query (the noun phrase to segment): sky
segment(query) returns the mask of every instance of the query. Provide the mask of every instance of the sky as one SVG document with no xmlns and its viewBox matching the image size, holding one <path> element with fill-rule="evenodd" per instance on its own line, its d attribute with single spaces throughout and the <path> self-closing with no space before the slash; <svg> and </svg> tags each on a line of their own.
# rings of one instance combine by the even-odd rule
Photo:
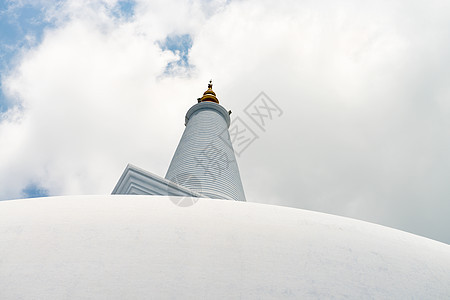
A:
<svg viewBox="0 0 450 300">
<path fill-rule="evenodd" d="M 450 243 L 450 10 L 450 2 L 443 0 L 383 1 L 264 1 L 207 1 L 29 0 L 15 1 L 1 0 L 0 9 L 0 196 L 2 200 L 43 196 L 90 194 L 110 194 L 126 165 L 131 163 L 163 177 L 184 129 L 184 115 L 206 89 L 210 78 L 221 104 L 254 133 L 252 143 L 239 151 L 238 161 L 247 201 L 300 208 L 364 220 Z"/>
</svg>

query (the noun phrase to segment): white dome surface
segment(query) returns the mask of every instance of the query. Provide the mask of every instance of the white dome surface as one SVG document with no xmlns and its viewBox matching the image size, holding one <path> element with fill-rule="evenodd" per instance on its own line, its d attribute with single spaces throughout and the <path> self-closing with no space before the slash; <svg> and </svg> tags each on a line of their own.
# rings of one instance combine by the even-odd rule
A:
<svg viewBox="0 0 450 300">
<path fill-rule="evenodd" d="M 102 299 L 181 298 L 212 299 L 285 298 L 300 299 L 311 298 L 450 299 L 450 246 L 442 243 L 404 232 L 373 224 L 346 218 L 298 209 L 244 202 L 201 199 L 192 206 L 183 208 L 174 205 L 169 197 L 157 196 L 72 196 L 4 201 L 0 202 L 0 299 Z"/>
</svg>

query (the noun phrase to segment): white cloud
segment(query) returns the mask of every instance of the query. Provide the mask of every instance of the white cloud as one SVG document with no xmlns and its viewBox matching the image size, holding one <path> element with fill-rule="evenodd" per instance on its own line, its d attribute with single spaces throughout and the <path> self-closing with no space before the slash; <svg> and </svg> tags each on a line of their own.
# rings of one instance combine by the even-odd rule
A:
<svg viewBox="0 0 450 300">
<path fill-rule="evenodd" d="M 131 162 L 160 175 L 164 174 L 183 130 L 184 113 L 202 92 L 208 79 L 213 78 L 215 91 L 225 108 L 233 110 L 232 117 L 245 117 L 243 109 L 263 89 L 284 111 L 283 116 L 270 123 L 266 132 L 244 152 L 239 162 L 248 200 L 299 207 L 360 218 L 407 230 L 449 242 L 448 199 L 450 192 L 445 178 L 449 178 L 449 73 L 450 21 L 446 1 L 381 2 L 349 1 L 345 3 L 302 1 L 240 1 L 232 2 L 138 1 L 133 19 L 119 20 L 108 12 L 116 2 L 70 1 L 53 9 L 52 14 L 60 18 L 57 28 L 48 31 L 41 45 L 24 54 L 20 64 L 3 83 L 9 94 L 23 104 L 24 111 L 10 112 L 0 125 L 0 150 L 0 198 L 16 197 L 30 181 L 38 182 L 52 194 L 109 193 L 126 163 Z M 190 34 L 194 40 L 189 60 L 193 66 L 189 76 L 161 77 L 168 62 L 178 60 L 172 52 L 160 50 L 156 42 L 170 34 Z"/>
</svg>

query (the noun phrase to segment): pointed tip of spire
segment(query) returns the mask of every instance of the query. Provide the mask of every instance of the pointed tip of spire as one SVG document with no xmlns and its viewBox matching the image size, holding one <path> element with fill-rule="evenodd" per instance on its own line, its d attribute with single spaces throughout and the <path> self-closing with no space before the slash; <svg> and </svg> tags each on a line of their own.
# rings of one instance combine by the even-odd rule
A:
<svg viewBox="0 0 450 300">
<path fill-rule="evenodd" d="M 207 101 L 212 102 L 219 103 L 219 102 L 214 91 L 212 89 L 213 84 L 212 83 L 212 78 L 209 82 L 208 87 L 208 89 L 204 92 L 203 97 L 199 99 L 199 102 L 202 102 Z"/>
</svg>

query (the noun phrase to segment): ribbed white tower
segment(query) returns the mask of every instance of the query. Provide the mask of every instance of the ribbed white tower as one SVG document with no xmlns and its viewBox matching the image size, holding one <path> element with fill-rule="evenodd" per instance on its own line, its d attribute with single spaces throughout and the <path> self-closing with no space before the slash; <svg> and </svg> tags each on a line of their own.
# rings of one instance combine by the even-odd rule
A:
<svg viewBox="0 0 450 300">
<path fill-rule="evenodd" d="M 228 129 L 230 125 L 230 115 L 219 103 L 210 81 L 207 90 L 194 106 L 189 109 L 185 118 L 186 127 L 172 160 L 165 178 L 206 196 L 213 198 L 245 201 L 245 196 L 234 151 L 232 146 Z"/>
</svg>

